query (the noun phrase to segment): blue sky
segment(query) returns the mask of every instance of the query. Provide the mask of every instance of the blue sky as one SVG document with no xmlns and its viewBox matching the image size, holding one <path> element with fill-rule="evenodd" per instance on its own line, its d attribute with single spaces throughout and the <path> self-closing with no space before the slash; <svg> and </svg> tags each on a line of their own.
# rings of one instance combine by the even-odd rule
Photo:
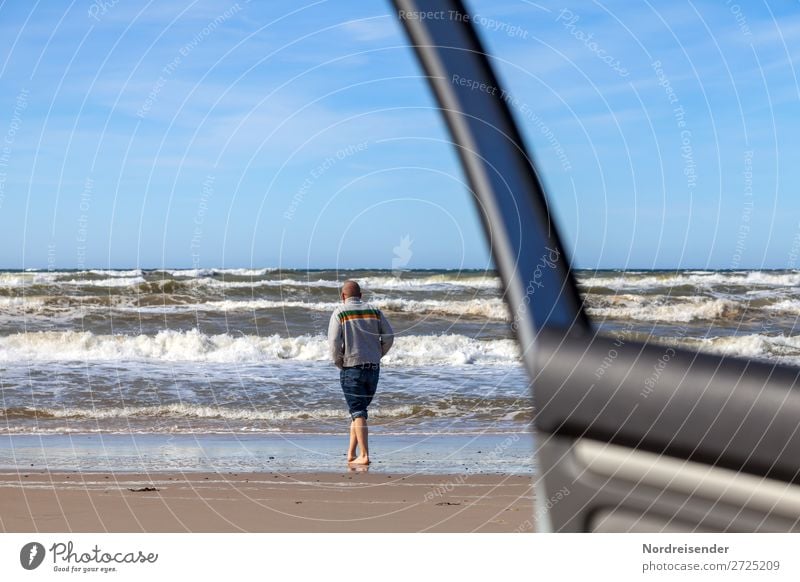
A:
<svg viewBox="0 0 800 582">
<path fill-rule="evenodd" d="M 5 1 L 0 9 L 0 268 L 252 266 L 393 268 L 400 256 L 409 268 L 485 268 L 491 263 L 476 214 L 435 104 L 388 3 L 342 2 L 87 2 L 66 3 Z M 800 86 L 793 63 L 800 57 L 800 16 L 794 3 L 674 2 L 495 2 L 469 1 L 479 31 L 513 100 L 512 108 L 544 174 L 547 190 L 569 254 L 580 268 L 797 268 L 800 257 L 800 199 L 797 195 Z"/>
</svg>

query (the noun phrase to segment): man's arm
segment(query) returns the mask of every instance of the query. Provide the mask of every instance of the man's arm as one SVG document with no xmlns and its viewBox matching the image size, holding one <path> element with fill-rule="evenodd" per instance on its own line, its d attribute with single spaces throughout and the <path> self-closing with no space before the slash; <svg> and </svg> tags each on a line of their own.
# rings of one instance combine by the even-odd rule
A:
<svg viewBox="0 0 800 582">
<path fill-rule="evenodd" d="M 338 317 L 338 310 L 335 310 L 330 319 L 328 333 L 328 339 L 330 351 L 330 354 L 334 364 L 339 368 L 343 368 L 344 360 L 344 345 L 342 327 Z"/>
<path fill-rule="evenodd" d="M 393 330 L 389 322 L 384 315 L 382 311 L 378 310 L 380 326 L 380 336 L 382 356 L 386 355 L 392 346 L 394 341 L 394 335 Z"/>
</svg>

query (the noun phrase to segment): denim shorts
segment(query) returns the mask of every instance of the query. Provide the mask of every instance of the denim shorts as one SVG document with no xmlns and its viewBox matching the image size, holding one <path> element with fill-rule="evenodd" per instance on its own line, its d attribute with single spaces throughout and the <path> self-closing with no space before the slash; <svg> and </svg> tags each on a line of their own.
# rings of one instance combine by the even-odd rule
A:
<svg viewBox="0 0 800 582">
<path fill-rule="evenodd" d="M 368 416 L 367 409 L 375 394 L 379 378 L 379 364 L 366 364 L 362 366 L 346 367 L 340 370 L 340 380 L 345 399 L 352 419 L 362 417 L 366 420 Z"/>
</svg>

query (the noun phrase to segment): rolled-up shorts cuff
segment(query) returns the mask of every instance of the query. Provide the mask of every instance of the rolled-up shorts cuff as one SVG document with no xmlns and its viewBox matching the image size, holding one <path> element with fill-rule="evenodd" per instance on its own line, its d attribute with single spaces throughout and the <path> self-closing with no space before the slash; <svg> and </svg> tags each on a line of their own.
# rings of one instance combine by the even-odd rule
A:
<svg viewBox="0 0 800 582">
<path fill-rule="evenodd" d="M 368 418 L 367 409 L 372 401 L 376 391 L 379 378 L 379 366 L 366 365 L 362 366 L 346 367 L 340 371 L 340 376 L 342 388 L 350 416 L 352 420 L 359 417 Z"/>
</svg>

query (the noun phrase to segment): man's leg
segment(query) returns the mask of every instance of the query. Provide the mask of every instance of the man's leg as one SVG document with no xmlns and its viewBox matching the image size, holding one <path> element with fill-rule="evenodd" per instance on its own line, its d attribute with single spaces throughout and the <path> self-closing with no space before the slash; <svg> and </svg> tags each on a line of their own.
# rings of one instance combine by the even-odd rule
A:
<svg viewBox="0 0 800 582">
<path fill-rule="evenodd" d="M 351 420 L 350 427 L 350 437 L 349 446 L 347 454 L 347 461 L 349 462 L 353 461 L 356 457 L 356 453 L 357 439 L 355 427 L 355 422 Z"/>
<path fill-rule="evenodd" d="M 360 398 L 360 404 L 363 408 L 363 415 L 356 416 L 353 421 L 353 426 L 355 431 L 360 453 L 350 464 L 367 465 L 370 463 L 369 457 L 367 417 L 367 408 L 372 401 L 376 391 L 379 378 L 379 366 L 375 365 L 361 371 L 360 378 L 361 382 L 359 394 Z"/>
<path fill-rule="evenodd" d="M 351 463 L 355 465 L 367 465 L 371 462 L 369 461 L 368 440 L 368 431 L 366 419 L 361 416 L 357 416 L 352 423 L 352 429 L 355 433 L 360 453 Z"/>
<path fill-rule="evenodd" d="M 356 382 L 357 378 L 355 376 L 357 372 L 352 369 L 345 368 L 340 371 L 340 380 L 343 393 L 351 416 L 357 406 L 356 391 L 357 386 Z M 356 457 L 357 438 L 354 424 L 351 419 L 350 427 L 349 444 L 347 454 L 347 463 L 353 461 Z"/>
</svg>

